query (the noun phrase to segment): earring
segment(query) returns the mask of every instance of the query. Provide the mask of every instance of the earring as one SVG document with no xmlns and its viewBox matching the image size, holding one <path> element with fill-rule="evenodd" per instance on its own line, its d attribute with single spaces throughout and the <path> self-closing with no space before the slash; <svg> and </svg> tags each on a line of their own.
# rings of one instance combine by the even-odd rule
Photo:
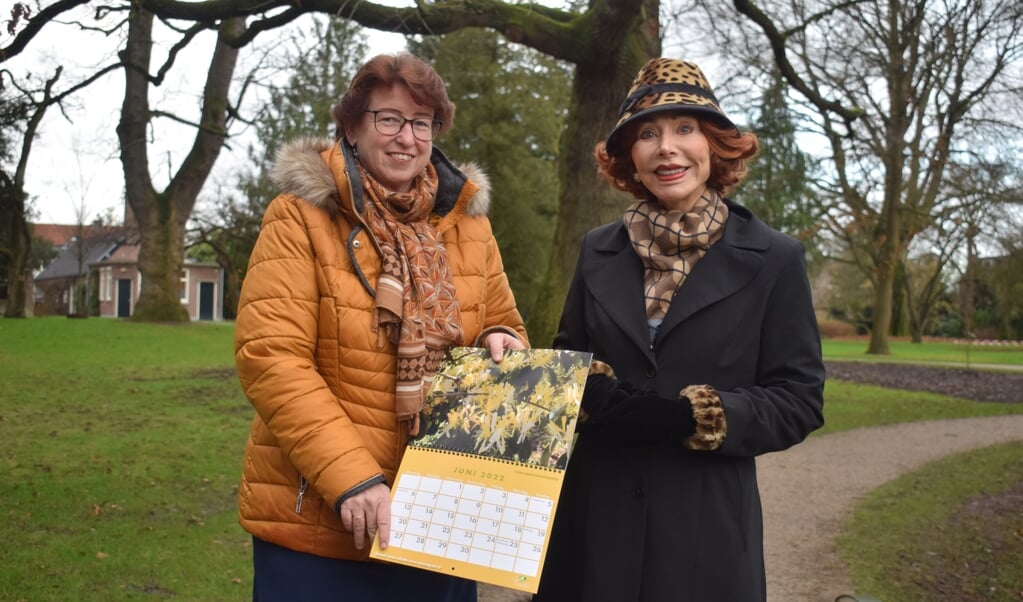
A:
<svg viewBox="0 0 1023 602">
<path fill-rule="evenodd" d="M 359 159 L 359 154 L 358 149 L 356 145 L 352 145 L 352 150 L 354 158 L 357 160 Z"/>
<path fill-rule="evenodd" d="M 638 173 L 639 172 L 634 172 L 632 176 L 633 180 L 638 183 L 641 181 L 640 176 Z"/>
</svg>

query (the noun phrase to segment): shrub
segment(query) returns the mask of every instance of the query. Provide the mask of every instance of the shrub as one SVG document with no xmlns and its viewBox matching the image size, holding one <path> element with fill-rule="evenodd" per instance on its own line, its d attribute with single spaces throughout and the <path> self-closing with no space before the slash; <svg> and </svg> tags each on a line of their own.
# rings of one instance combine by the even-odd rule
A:
<svg viewBox="0 0 1023 602">
<path fill-rule="evenodd" d="M 857 334 L 856 326 L 847 322 L 839 320 L 830 319 L 819 322 L 819 327 L 820 333 L 823 338 L 830 338 L 854 336 Z"/>
</svg>

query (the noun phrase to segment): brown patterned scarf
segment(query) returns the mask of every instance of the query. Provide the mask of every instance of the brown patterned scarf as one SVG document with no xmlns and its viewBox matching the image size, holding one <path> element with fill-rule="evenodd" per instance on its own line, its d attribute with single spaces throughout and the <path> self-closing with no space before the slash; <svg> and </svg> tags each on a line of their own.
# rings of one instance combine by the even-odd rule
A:
<svg viewBox="0 0 1023 602">
<path fill-rule="evenodd" d="M 644 293 L 646 309 L 648 319 L 660 319 L 664 317 L 675 293 L 682 285 L 696 262 L 705 254 L 707 249 L 722 236 L 724 225 L 728 217 L 728 207 L 716 193 L 708 191 L 689 212 L 666 209 L 655 201 L 639 200 L 630 205 L 623 216 L 632 245 L 644 264 Z"/>
<path fill-rule="evenodd" d="M 463 335 L 459 303 L 445 247 L 440 236 L 429 220 L 434 205 L 438 183 L 437 173 L 431 164 L 414 183 L 413 190 L 408 193 L 389 192 L 359 164 L 359 168 L 368 201 L 364 206 L 363 216 L 382 253 L 381 270 L 376 289 L 375 331 L 397 345 L 397 377 L 395 404 L 398 421 L 407 421 L 410 435 L 418 434 L 419 420 L 425 393 L 447 348 L 461 343 Z"/>
</svg>

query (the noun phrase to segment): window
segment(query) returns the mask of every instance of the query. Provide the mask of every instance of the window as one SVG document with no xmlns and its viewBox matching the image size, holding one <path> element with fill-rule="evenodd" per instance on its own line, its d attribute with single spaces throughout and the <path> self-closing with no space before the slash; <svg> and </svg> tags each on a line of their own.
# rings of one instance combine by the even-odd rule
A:
<svg viewBox="0 0 1023 602">
<path fill-rule="evenodd" d="M 187 304 L 188 298 L 188 270 L 182 270 L 180 279 L 179 292 L 179 299 L 183 304 Z"/>
<path fill-rule="evenodd" d="M 100 301 L 108 302 L 112 300 L 112 279 L 112 268 L 108 267 L 102 267 L 99 272 L 99 293 Z"/>
</svg>

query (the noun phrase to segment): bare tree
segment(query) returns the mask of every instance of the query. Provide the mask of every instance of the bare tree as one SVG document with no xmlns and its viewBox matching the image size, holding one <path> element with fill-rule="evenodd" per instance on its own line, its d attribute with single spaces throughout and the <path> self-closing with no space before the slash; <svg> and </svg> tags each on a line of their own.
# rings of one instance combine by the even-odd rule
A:
<svg viewBox="0 0 1023 602">
<path fill-rule="evenodd" d="M 5 218 L 4 230 L 7 234 L 5 243 L 0 250 L 7 258 L 8 303 L 4 311 L 5 317 L 26 317 L 26 301 L 28 270 L 28 260 L 31 253 L 31 236 L 26 205 L 25 176 L 32 144 L 40 123 L 49 107 L 54 104 L 53 89 L 61 75 L 61 69 L 57 68 L 52 77 L 44 83 L 41 90 L 34 91 L 20 87 L 12 78 L 8 84 L 19 91 L 28 110 L 28 118 L 24 128 L 19 156 L 13 174 L 0 173 L 0 199 L 4 206 L 0 214 Z M 10 78 L 10 73 L 4 70 L 0 75 L 0 88 L 6 75 Z"/>
<path fill-rule="evenodd" d="M 88 293 L 88 267 L 87 256 L 91 246 L 95 244 L 94 236 L 103 234 L 102 230 L 90 227 L 88 220 L 88 211 L 84 202 L 75 205 L 75 236 L 71 243 L 74 255 L 76 271 L 74 281 L 71 290 L 71 297 L 68 312 L 68 317 L 87 318 L 89 314 Z"/>
<path fill-rule="evenodd" d="M 180 36 L 172 46 L 164 63 L 150 73 L 153 44 L 153 14 L 145 10 L 116 3 L 97 5 L 95 25 L 73 21 L 79 29 L 97 30 L 108 35 L 127 25 L 127 41 L 117 61 L 98 69 L 87 79 L 47 99 L 46 107 L 59 103 L 111 71 L 123 69 L 125 73 L 125 92 L 118 129 L 127 203 L 139 229 L 140 243 L 139 268 L 145 277 L 134 317 L 141 320 L 164 321 L 188 320 L 188 316 L 178 299 L 178 287 L 184 252 L 184 227 L 197 197 L 222 147 L 227 134 L 226 124 L 230 108 L 227 97 L 238 52 L 237 48 L 223 43 L 217 44 L 208 71 L 199 120 L 195 123 L 162 109 L 152 109 L 149 104 L 149 86 L 162 83 L 181 51 L 207 28 L 218 29 L 221 35 L 236 38 L 244 31 L 244 19 L 237 18 L 210 25 L 201 22 L 183 30 L 171 27 Z M 195 126 L 196 133 L 192 147 L 164 190 L 156 190 L 149 172 L 148 145 L 149 128 L 156 116 Z M 8 46 L 0 50 L 0 62 L 17 55 L 42 28 L 86 2 L 78 0 L 63 0 L 50 5 L 33 15 L 24 3 L 17 3 L 7 30 L 13 33 L 22 21 L 24 25 Z M 110 25 L 102 25 L 103 19 L 111 15 L 127 15 L 126 20 Z M 29 153 L 23 152 L 22 160 L 27 161 Z"/>
<path fill-rule="evenodd" d="M 5 205 L 3 215 L 9 221 L 4 225 L 11 238 L 3 251 L 9 260 L 7 317 L 26 317 L 26 280 L 28 276 L 27 262 L 32 253 L 27 211 L 26 174 L 33 144 L 42 121 L 48 110 L 55 106 L 64 114 L 64 102 L 117 68 L 116 64 L 94 70 L 96 71 L 59 92 L 56 87 L 62 75 L 63 67 L 54 68 L 52 76 L 35 89 L 30 82 L 19 82 L 9 70 L 0 70 L 0 89 L 14 89 L 19 95 L 20 101 L 29 108 L 22 136 L 19 154 L 13 175 L 3 173 L 0 179 L 0 197 Z M 12 6 L 11 17 L 6 24 L 8 33 L 13 33 L 23 21 L 27 21 L 25 27 L 9 46 L 0 50 L 0 62 L 23 49 L 25 43 L 34 36 L 45 23 L 63 12 L 83 3 L 83 0 L 64 0 L 46 8 L 34 16 L 26 3 L 17 2 Z"/>
<path fill-rule="evenodd" d="M 552 257 L 541 296 L 549 306 L 537 308 L 533 336 L 537 341 L 550 340 L 582 235 L 594 225 L 616 218 L 622 207 L 622 195 L 609 189 L 595 174 L 591 153 L 598 139 L 613 127 L 621 97 L 642 63 L 660 52 L 659 0 L 594 0 L 583 10 L 576 11 L 490 0 L 461 0 L 397 8 L 374 3 L 331 0 L 295 3 L 288 0 L 212 0 L 200 3 L 175 0 L 144 0 L 134 3 L 124 61 L 130 78 L 124 109 L 136 115 L 122 118 L 121 138 L 129 200 L 142 228 L 144 248 L 167 250 L 160 256 L 144 253 L 143 265 L 150 288 L 142 293 L 139 310 L 165 299 L 162 310 L 144 315 L 164 318 L 173 312 L 167 291 L 181 259 L 181 244 L 170 246 L 183 235 L 182 227 L 192 204 L 183 188 L 203 183 L 197 168 L 183 166 L 165 192 L 157 194 L 150 185 L 143 153 L 145 126 L 140 117 L 146 104 L 143 86 L 150 59 L 143 47 L 153 14 L 165 19 L 195 22 L 197 27 L 211 28 L 233 18 L 250 17 L 247 27 L 220 28 L 221 43 L 217 51 L 225 61 L 228 47 L 241 47 L 260 34 L 291 22 L 306 13 L 317 12 L 342 16 L 369 28 L 412 35 L 436 35 L 474 26 L 497 30 L 508 39 L 575 65 L 570 112 L 559 155 L 560 212 Z M 21 52 L 48 22 L 85 0 L 62 0 L 33 16 L 10 44 L 0 50 L 0 62 Z M 211 142 L 218 124 L 204 123 L 198 138 Z M 226 88 L 210 77 L 207 90 L 225 98 Z M 206 103 L 211 109 L 216 103 L 208 96 Z"/>
<path fill-rule="evenodd" d="M 220 23 L 218 41 L 207 72 L 200 117 L 192 147 L 163 191 L 155 188 L 149 168 L 147 131 L 154 114 L 149 105 L 149 86 L 165 69 L 161 69 L 156 76 L 150 74 L 154 14 L 143 8 L 133 9 L 128 21 L 128 38 L 121 59 L 125 67 L 125 94 L 118 131 L 128 204 L 137 222 L 140 238 L 139 269 L 143 276 L 139 299 L 133 318 L 144 321 L 188 321 L 187 311 L 179 302 L 178 291 L 184 257 L 184 239 L 185 227 L 199 194 L 227 137 L 228 95 L 239 50 L 224 42 L 223 37 L 236 37 L 244 31 L 244 19 L 231 17 Z M 175 48 L 181 48 L 203 28 L 199 24 L 184 33 Z M 168 68 L 175 58 L 173 51 L 164 67 Z"/>
<path fill-rule="evenodd" d="M 1020 210 L 1023 205 L 1023 196 L 1020 192 L 1020 178 L 1023 168 L 1019 161 L 990 160 L 974 157 L 968 163 L 950 165 L 950 176 L 947 194 L 955 200 L 950 216 L 944 223 L 951 223 L 960 236 L 954 238 L 959 280 L 960 297 L 958 312 L 963 321 L 963 334 L 967 336 L 974 331 L 974 315 L 981 259 L 980 247 L 986 248 L 989 254 L 1000 247 L 1004 247 L 1003 241 L 1018 237 L 1023 230 L 1023 217 Z"/>
<path fill-rule="evenodd" d="M 999 242 L 1000 257 L 988 262 L 978 262 L 979 285 L 989 293 L 984 308 L 995 311 L 989 312 L 986 326 L 1002 337 L 1017 340 L 1023 337 L 1023 281 L 1019 276 L 1023 271 L 1023 230 L 1017 228 L 1014 232 L 1006 234 Z"/>
<path fill-rule="evenodd" d="M 922 248 L 916 255 L 911 252 L 898 271 L 898 284 L 905 293 L 903 305 L 908 316 L 911 339 L 914 343 L 921 343 L 939 301 L 948 294 L 952 286 L 951 280 L 956 259 L 970 229 L 962 221 L 950 216 L 936 222 L 913 241 Z"/>
<path fill-rule="evenodd" d="M 955 156 L 978 144 L 999 145 L 998 136 L 1019 136 L 1019 121 L 1007 114 L 1017 109 L 1022 85 L 1023 15 L 1019 4 L 981 0 L 846 0 L 771 2 L 772 15 L 750 0 L 734 0 L 735 9 L 757 24 L 769 42 L 769 55 L 788 82 L 805 98 L 830 149 L 832 172 L 821 192 L 831 203 L 828 225 L 849 247 L 874 287 L 873 324 L 868 353 L 887 354 L 898 269 L 915 237 L 938 218 L 948 166 Z M 762 46 L 750 53 L 733 55 L 740 61 L 763 55 Z"/>
</svg>

